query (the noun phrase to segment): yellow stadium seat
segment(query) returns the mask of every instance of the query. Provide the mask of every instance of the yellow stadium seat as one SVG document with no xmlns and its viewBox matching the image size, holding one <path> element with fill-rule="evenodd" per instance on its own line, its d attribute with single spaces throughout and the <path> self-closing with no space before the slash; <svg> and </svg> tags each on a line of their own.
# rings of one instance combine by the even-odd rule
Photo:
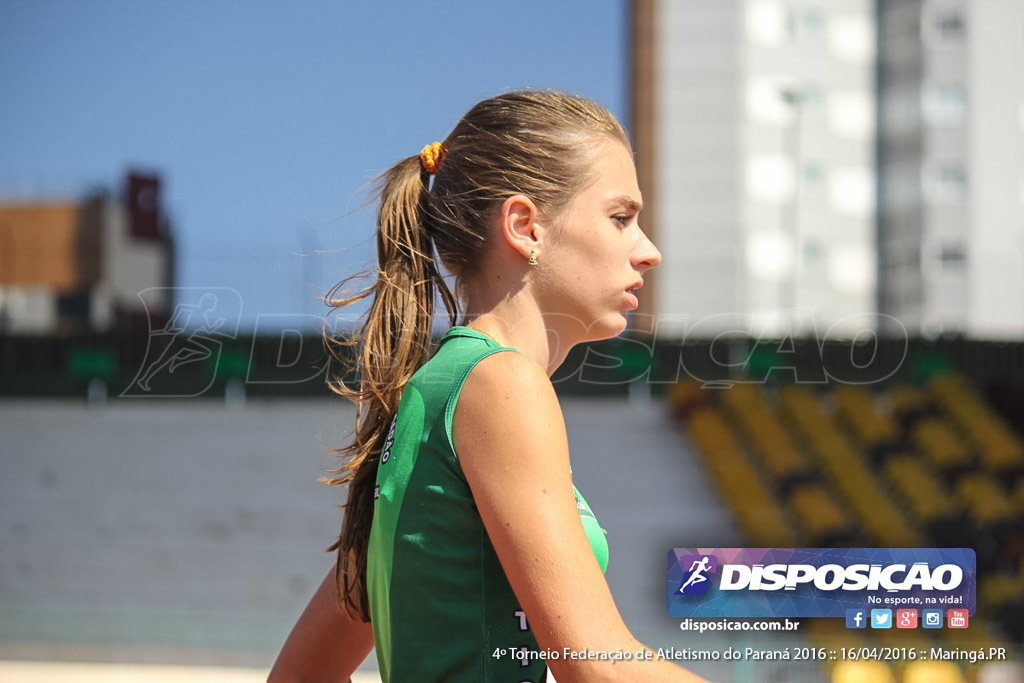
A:
<svg viewBox="0 0 1024 683">
<path fill-rule="evenodd" d="M 952 500 L 952 495 L 944 484 L 923 461 L 913 456 L 898 456 L 890 459 L 884 467 L 890 482 L 909 508 L 920 521 L 928 523 L 941 518 L 959 515 L 962 508 Z"/>
<path fill-rule="evenodd" d="M 722 404 L 725 411 L 737 425 L 746 443 L 750 445 L 752 453 L 770 477 L 773 484 L 779 489 L 809 476 L 815 469 L 795 444 L 787 431 L 765 399 L 764 393 L 759 387 L 751 385 L 738 385 L 722 394 Z"/>
<path fill-rule="evenodd" d="M 980 452 L 982 463 L 993 472 L 1015 472 L 1024 467 L 1024 443 L 971 385 L 967 379 L 959 375 L 948 375 L 933 379 L 930 384 L 932 393 L 945 413 L 952 417 Z"/>
<path fill-rule="evenodd" d="M 867 661 L 841 661 L 833 668 L 831 682 L 836 683 L 894 683 L 895 679 L 888 665 L 883 662 L 866 660 Z"/>
<path fill-rule="evenodd" d="M 986 527 L 1004 521 L 1011 520 L 1017 515 L 1012 500 L 1003 490 L 1000 484 L 991 477 L 983 474 L 970 474 L 962 477 L 958 480 L 954 488 L 956 497 L 968 510 L 972 517 L 979 526 Z"/>
<path fill-rule="evenodd" d="M 845 512 L 833 499 L 829 492 L 817 483 L 799 487 L 790 495 L 789 502 L 794 513 L 814 545 L 827 545 L 835 543 L 839 540 L 851 537 L 853 533 L 853 526 Z"/>
<path fill-rule="evenodd" d="M 835 396 L 838 417 L 842 418 L 854 434 L 862 447 L 870 447 L 898 437 L 899 430 L 891 416 L 881 413 L 876 407 L 874 398 L 865 388 L 858 386 L 843 386 L 836 389 Z"/>
<path fill-rule="evenodd" d="M 927 392 L 920 388 L 907 385 L 898 385 L 891 388 L 887 393 L 892 412 L 895 418 L 900 418 L 920 413 L 926 411 L 930 403 L 930 398 Z"/>
<path fill-rule="evenodd" d="M 745 454 L 741 445 L 718 409 L 710 406 L 703 406 L 689 415 L 688 430 L 711 475 L 746 535 L 759 547 L 792 547 L 798 540 L 791 530 L 792 524 L 786 517 L 781 505 Z"/>
<path fill-rule="evenodd" d="M 973 459 L 971 451 L 959 436 L 949 425 L 938 418 L 932 417 L 919 420 L 914 426 L 912 432 L 913 441 L 933 466 L 941 471 L 952 471 L 965 469 L 973 465 Z"/>
<path fill-rule="evenodd" d="M 1024 513 L 1024 476 L 1018 482 L 1012 493 L 1014 504 L 1018 512 Z"/>
<path fill-rule="evenodd" d="M 938 661 L 927 661 L 920 660 L 909 663 L 903 672 L 902 683 L 965 683 L 965 679 L 962 671 L 958 665 L 952 662 Z"/>
</svg>

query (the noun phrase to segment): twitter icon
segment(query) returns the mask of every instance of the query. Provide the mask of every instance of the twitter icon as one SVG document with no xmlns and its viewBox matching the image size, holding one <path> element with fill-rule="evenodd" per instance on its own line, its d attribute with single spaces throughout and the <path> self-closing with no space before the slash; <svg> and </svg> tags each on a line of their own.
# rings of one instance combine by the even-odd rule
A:
<svg viewBox="0 0 1024 683">
<path fill-rule="evenodd" d="M 892 628 L 892 611 L 889 609 L 871 609 L 871 624 L 872 628 L 881 629 L 888 629 Z"/>
</svg>

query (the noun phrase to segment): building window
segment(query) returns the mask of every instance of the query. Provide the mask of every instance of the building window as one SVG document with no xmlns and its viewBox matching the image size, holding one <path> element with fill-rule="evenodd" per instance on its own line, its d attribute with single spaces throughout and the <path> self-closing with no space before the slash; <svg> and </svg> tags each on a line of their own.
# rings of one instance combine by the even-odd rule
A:
<svg viewBox="0 0 1024 683">
<path fill-rule="evenodd" d="M 831 206 L 838 213 L 866 218 L 870 217 L 875 207 L 875 177 L 873 171 L 867 167 L 849 167 L 845 168 L 833 168 L 830 173 L 828 181 L 829 189 L 829 198 Z"/>
<path fill-rule="evenodd" d="M 934 11 L 929 21 L 922 22 L 922 28 L 926 30 L 927 35 L 922 36 L 924 43 L 933 47 L 959 47 L 964 44 L 966 37 L 966 24 L 963 16 L 958 8 L 939 8 Z"/>
<path fill-rule="evenodd" d="M 955 243 L 943 243 L 940 248 L 939 255 L 939 260 L 944 268 L 958 268 L 964 266 L 966 259 L 965 250 L 962 244 Z"/>
<path fill-rule="evenodd" d="M 804 12 L 803 17 L 803 21 L 804 29 L 809 33 L 820 33 L 824 26 L 825 20 L 821 11 L 815 8 L 811 8 Z"/>
<path fill-rule="evenodd" d="M 842 62 L 859 65 L 870 66 L 873 61 L 876 46 L 875 27 L 865 16 L 838 16 L 830 19 L 828 30 L 828 42 L 831 55 Z"/>
<path fill-rule="evenodd" d="M 941 162 L 928 166 L 924 178 L 928 201 L 946 204 L 960 204 L 965 200 L 967 191 L 967 182 L 966 171 L 962 163 L 956 162 Z"/>
<path fill-rule="evenodd" d="M 954 125 L 963 123 L 966 117 L 967 107 L 967 95 L 965 87 L 960 84 L 944 84 L 927 87 L 922 90 L 922 108 L 926 124 L 936 125 Z"/>
<path fill-rule="evenodd" d="M 822 261 L 826 254 L 825 248 L 819 241 L 807 239 L 802 246 L 803 260 L 807 263 L 812 263 Z"/>
<path fill-rule="evenodd" d="M 941 186 L 952 190 L 961 191 L 966 190 L 966 174 L 964 168 L 958 164 L 944 164 L 939 166 L 938 171 L 938 179 Z"/>
<path fill-rule="evenodd" d="M 871 93 L 866 90 L 859 91 L 853 90 L 832 90 L 830 94 L 830 98 L 827 107 L 828 126 L 830 131 L 837 136 L 846 139 L 853 140 L 868 144 L 873 140 L 876 121 L 876 111 L 875 102 Z"/>
<path fill-rule="evenodd" d="M 810 8 L 801 12 L 791 7 L 785 10 L 784 25 L 784 34 L 789 42 L 794 42 L 802 36 L 810 36 L 819 35 L 823 32 L 825 25 L 824 15 L 818 8 Z"/>
<path fill-rule="evenodd" d="M 937 36 L 944 41 L 961 41 L 965 36 L 965 25 L 962 15 L 958 12 L 950 12 L 937 14 L 934 21 L 934 26 Z"/>
<path fill-rule="evenodd" d="M 824 101 L 825 97 L 822 91 L 818 86 L 808 85 L 803 87 L 799 94 L 800 103 L 815 106 L 820 106 Z"/>
<path fill-rule="evenodd" d="M 790 8 L 785 9 L 784 30 L 784 34 L 788 42 L 793 42 L 796 38 L 796 18 L 794 15 L 794 11 Z"/>
<path fill-rule="evenodd" d="M 757 44 L 775 47 L 790 39 L 791 27 L 788 18 L 788 10 L 784 10 L 780 3 L 774 0 L 753 0 L 747 4 L 746 19 L 746 29 L 747 37 L 753 42 Z"/>
<path fill-rule="evenodd" d="M 804 184 L 808 187 L 818 187 L 822 185 L 825 177 L 825 171 L 822 165 L 816 162 L 806 162 L 803 168 L 803 178 Z"/>
<path fill-rule="evenodd" d="M 751 199 L 776 204 L 783 204 L 790 201 L 794 195 L 796 179 L 792 160 L 779 155 L 756 155 L 749 158 L 746 165 L 746 193 Z"/>
</svg>

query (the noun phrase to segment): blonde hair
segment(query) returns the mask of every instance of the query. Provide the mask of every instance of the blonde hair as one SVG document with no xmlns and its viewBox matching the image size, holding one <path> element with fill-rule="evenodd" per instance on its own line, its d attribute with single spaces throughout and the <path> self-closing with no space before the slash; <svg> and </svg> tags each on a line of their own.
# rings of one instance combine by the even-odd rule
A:
<svg viewBox="0 0 1024 683">
<path fill-rule="evenodd" d="M 592 156 L 597 147 L 611 139 L 629 146 L 627 134 L 612 113 L 592 100 L 565 92 L 543 90 L 514 92 L 481 101 L 466 114 L 442 144 L 443 158 L 432 178 L 417 154 L 401 160 L 378 179 L 379 207 L 377 219 L 378 272 L 374 283 L 350 297 L 339 294 L 352 280 L 343 280 L 327 298 L 333 311 L 373 297 L 363 326 L 347 339 L 327 339 L 337 358 L 354 349 L 359 387 L 348 387 L 341 378 L 331 380 L 331 388 L 358 405 L 354 441 L 338 452 L 346 461 L 329 475 L 328 484 L 349 486 L 341 534 L 331 549 L 336 551 L 339 594 L 349 609 L 358 610 L 364 620 L 369 620 L 365 583 L 367 550 L 379 456 L 406 383 L 430 355 L 436 300 L 440 298 L 451 324 L 456 324 L 457 298 L 443 277 L 440 264 L 459 281 L 475 274 L 489 243 L 492 223 L 503 200 L 518 193 L 531 198 L 545 215 L 556 219 L 591 181 Z"/>
</svg>

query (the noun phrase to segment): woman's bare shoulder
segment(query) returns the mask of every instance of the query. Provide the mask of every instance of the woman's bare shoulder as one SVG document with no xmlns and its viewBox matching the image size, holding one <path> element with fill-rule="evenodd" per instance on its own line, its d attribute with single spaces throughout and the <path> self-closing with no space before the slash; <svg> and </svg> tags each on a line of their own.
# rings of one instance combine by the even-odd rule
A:
<svg viewBox="0 0 1024 683">
<path fill-rule="evenodd" d="M 513 429 L 520 423 L 530 423 L 534 432 L 553 429 L 564 433 L 563 417 L 553 385 L 543 368 L 528 356 L 514 351 L 494 354 L 480 361 L 467 378 L 460 396 L 456 414 L 463 426 L 485 426 L 502 431 Z M 521 444 L 525 435 L 521 433 L 518 440 Z"/>
</svg>

